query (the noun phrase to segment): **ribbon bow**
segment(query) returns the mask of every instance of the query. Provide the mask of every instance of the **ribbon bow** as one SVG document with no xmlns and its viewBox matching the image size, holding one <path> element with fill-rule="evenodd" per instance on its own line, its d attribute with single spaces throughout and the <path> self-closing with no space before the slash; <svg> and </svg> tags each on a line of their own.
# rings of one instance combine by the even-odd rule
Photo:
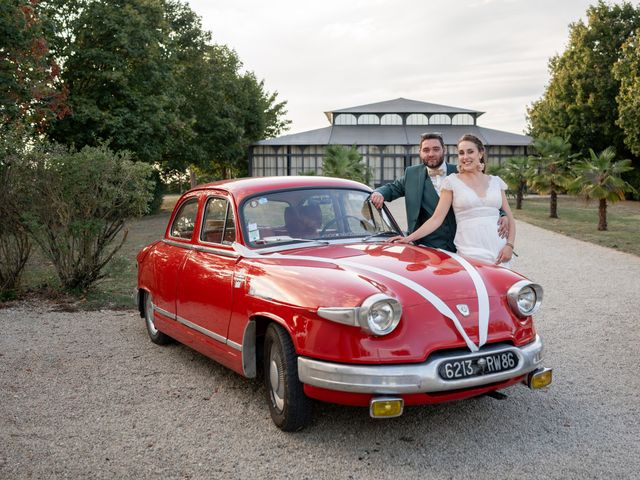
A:
<svg viewBox="0 0 640 480">
<path fill-rule="evenodd" d="M 434 169 L 428 168 L 427 171 L 428 171 L 428 175 L 431 177 L 444 175 L 445 173 L 443 169 L 442 168 L 438 168 Z"/>
</svg>

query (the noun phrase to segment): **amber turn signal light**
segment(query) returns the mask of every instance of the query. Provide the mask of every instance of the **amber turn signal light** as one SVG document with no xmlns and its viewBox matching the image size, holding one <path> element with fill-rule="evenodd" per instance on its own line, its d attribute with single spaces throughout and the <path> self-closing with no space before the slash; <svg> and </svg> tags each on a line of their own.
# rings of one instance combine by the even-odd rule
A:
<svg viewBox="0 0 640 480">
<path fill-rule="evenodd" d="M 537 389 L 545 387 L 552 383 L 553 372 L 551 368 L 540 368 L 528 374 L 527 381 L 527 386 L 532 389 Z"/>
<path fill-rule="evenodd" d="M 402 398 L 377 397 L 371 400 L 370 403 L 370 416 L 373 418 L 393 418 L 402 415 L 404 402 Z"/>
</svg>

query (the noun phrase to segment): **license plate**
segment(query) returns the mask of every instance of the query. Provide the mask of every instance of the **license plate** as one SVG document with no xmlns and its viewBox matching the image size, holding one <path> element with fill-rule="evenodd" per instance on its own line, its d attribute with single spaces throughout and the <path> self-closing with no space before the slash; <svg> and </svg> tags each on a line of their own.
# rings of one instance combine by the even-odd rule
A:
<svg viewBox="0 0 640 480">
<path fill-rule="evenodd" d="M 518 366 L 519 360 L 517 355 L 511 351 L 485 355 L 469 359 L 454 359 L 443 362 L 439 367 L 438 372 L 441 378 L 445 380 L 457 380 L 512 370 Z"/>
</svg>

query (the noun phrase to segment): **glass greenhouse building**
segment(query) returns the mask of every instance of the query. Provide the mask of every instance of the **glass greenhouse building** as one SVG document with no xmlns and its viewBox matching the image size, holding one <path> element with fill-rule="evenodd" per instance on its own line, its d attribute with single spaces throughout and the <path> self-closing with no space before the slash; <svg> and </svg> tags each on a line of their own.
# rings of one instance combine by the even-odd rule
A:
<svg viewBox="0 0 640 480">
<path fill-rule="evenodd" d="M 249 148 L 249 175 L 254 176 L 285 176 L 314 172 L 321 175 L 325 148 L 330 145 L 355 146 L 372 172 L 371 186 L 378 186 L 389 182 L 402 175 L 406 167 L 420 163 L 418 151 L 420 134 L 427 132 L 436 132 L 442 135 L 446 145 L 448 163 L 457 164 L 456 142 L 465 132 L 479 136 L 487 148 L 488 164 L 501 164 L 510 157 L 528 155 L 531 148 L 532 137 L 477 126 L 477 119 L 483 112 L 399 98 L 398 99 L 326 112 L 330 125 L 323 128 L 260 141 Z"/>
</svg>

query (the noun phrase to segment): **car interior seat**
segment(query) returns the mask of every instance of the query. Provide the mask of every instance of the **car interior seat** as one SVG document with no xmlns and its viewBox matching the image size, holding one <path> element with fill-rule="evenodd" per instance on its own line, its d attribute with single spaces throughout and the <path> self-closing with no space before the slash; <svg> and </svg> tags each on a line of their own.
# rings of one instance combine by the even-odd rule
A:
<svg viewBox="0 0 640 480">
<path fill-rule="evenodd" d="M 285 226 L 290 236 L 294 238 L 315 238 L 322 223 L 322 213 L 319 205 L 315 204 L 297 207 L 292 206 L 288 206 L 285 210 L 284 214 Z"/>
</svg>

